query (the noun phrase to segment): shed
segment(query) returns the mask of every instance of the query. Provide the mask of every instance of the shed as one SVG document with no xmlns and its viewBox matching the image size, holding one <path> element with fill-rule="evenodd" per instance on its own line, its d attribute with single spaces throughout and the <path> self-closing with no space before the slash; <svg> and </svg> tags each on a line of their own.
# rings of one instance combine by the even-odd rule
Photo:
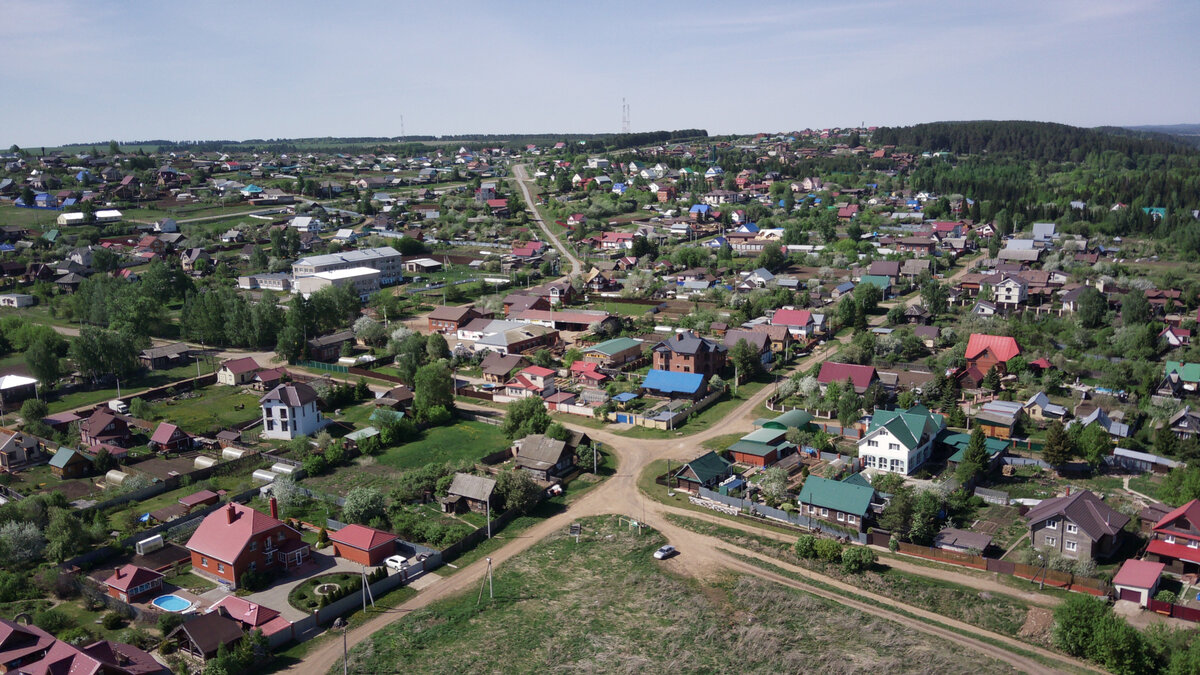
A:
<svg viewBox="0 0 1200 675">
<path fill-rule="evenodd" d="M 384 560 L 394 552 L 397 539 L 396 535 L 373 528 L 357 524 L 350 524 L 328 535 L 333 544 L 336 556 L 366 566 L 377 566 L 383 564 Z"/>
<path fill-rule="evenodd" d="M 1125 600 L 1138 603 L 1144 609 L 1157 591 L 1162 572 L 1166 566 L 1163 562 L 1151 562 L 1146 560 L 1128 559 L 1114 577 L 1112 582 L 1120 600 Z"/>
</svg>

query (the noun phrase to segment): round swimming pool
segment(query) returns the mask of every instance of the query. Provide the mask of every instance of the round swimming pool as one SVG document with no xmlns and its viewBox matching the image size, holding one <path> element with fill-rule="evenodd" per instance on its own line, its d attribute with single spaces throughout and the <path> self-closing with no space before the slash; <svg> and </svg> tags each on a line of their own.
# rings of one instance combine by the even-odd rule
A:
<svg viewBox="0 0 1200 675">
<path fill-rule="evenodd" d="M 191 607 L 191 603 L 182 597 L 172 594 L 168 594 L 155 598 L 152 602 L 152 604 L 168 612 L 181 612 Z"/>
</svg>

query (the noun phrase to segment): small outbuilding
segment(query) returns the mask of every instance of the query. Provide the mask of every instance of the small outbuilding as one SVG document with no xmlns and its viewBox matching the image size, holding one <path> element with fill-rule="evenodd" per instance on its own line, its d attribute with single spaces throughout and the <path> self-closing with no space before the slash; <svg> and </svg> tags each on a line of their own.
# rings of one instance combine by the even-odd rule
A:
<svg viewBox="0 0 1200 675">
<path fill-rule="evenodd" d="M 1125 562 L 1114 577 L 1112 582 L 1119 599 L 1135 602 L 1144 608 L 1148 606 L 1149 601 L 1157 592 L 1162 573 L 1166 566 L 1164 563 L 1144 560 L 1130 559 Z"/>
<path fill-rule="evenodd" d="M 329 534 L 336 556 L 366 566 L 375 566 L 382 565 L 387 557 L 395 553 L 397 536 L 374 528 L 356 524 L 351 524 Z"/>
<path fill-rule="evenodd" d="M 116 569 L 114 573 L 104 581 L 110 596 L 125 602 L 135 602 L 144 596 L 161 591 L 164 575 L 154 570 L 130 564 L 126 565 Z"/>
</svg>

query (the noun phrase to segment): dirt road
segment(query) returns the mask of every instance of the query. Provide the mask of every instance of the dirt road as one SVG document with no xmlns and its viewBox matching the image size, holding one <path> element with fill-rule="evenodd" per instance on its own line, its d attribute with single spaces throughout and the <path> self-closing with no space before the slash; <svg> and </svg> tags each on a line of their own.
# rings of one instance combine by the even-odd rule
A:
<svg viewBox="0 0 1200 675">
<path fill-rule="evenodd" d="M 513 175 L 534 220 L 554 247 L 571 263 L 571 275 L 578 275 L 583 273 L 583 267 L 581 261 L 565 246 L 561 242 L 545 223 L 537 209 L 528 186 L 532 179 L 528 176 L 526 165 L 518 164 L 513 167 Z"/>
</svg>

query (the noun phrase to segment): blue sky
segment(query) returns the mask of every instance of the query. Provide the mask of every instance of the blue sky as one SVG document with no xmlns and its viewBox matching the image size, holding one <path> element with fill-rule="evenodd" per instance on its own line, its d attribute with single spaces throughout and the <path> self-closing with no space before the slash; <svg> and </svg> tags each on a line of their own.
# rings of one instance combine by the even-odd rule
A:
<svg viewBox="0 0 1200 675">
<path fill-rule="evenodd" d="M 903 124 L 952 119 L 1034 119 L 1083 125 L 1200 123 L 1200 46 L 1193 33 L 1200 24 L 1200 3 L 1136 0 L 756 2 L 432 2 L 111 2 L 52 0 L 0 0 L 0 143 L 33 146 L 104 140 L 285 138 L 319 136 L 389 136 L 415 134 L 619 131 L 622 96 L 628 100 L 634 131 L 697 127 L 716 133 L 774 131 L 858 124 Z"/>
</svg>

